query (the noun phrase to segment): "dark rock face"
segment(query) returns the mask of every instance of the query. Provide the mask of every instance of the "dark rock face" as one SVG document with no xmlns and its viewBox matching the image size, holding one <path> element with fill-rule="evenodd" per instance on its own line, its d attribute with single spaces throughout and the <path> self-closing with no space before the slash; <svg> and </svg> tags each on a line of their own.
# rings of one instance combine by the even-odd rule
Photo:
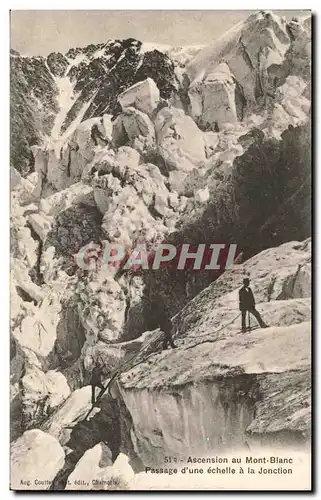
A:
<svg viewBox="0 0 321 500">
<path fill-rule="evenodd" d="M 300 127 L 291 127 L 283 133 L 281 141 L 270 139 L 259 144 L 255 143 L 240 157 L 236 159 L 233 177 L 235 200 L 239 208 L 239 229 L 238 240 L 244 248 L 248 248 L 249 257 L 265 248 L 279 245 L 291 239 L 299 241 L 304 239 L 310 235 L 311 189 L 311 153 L 310 122 Z M 250 249 L 245 240 L 253 242 Z M 261 182 L 264 174 L 265 182 Z"/>
<path fill-rule="evenodd" d="M 55 350 L 58 360 L 57 366 L 60 366 L 63 370 L 73 365 L 80 356 L 83 345 L 86 339 L 85 332 L 80 320 L 76 307 L 71 304 L 67 303 L 63 305 L 63 308 L 61 318 L 57 326 L 57 337 L 55 345 Z"/>
<path fill-rule="evenodd" d="M 34 161 L 30 146 L 41 143 L 41 135 L 47 133 L 51 130 L 54 118 L 58 111 L 58 106 L 56 98 L 58 89 L 55 82 L 46 65 L 45 59 L 41 57 L 33 57 L 31 58 L 14 55 L 11 59 L 10 102 L 10 117 L 11 163 L 21 174 L 26 175 L 34 170 Z"/>
<path fill-rule="evenodd" d="M 53 75 L 60 77 L 64 76 L 67 68 L 69 65 L 69 63 L 66 57 L 60 53 L 51 53 L 47 58 L 47 63 L 49 68 Z"/>
<path fill-rule="evenodd" d="M 157 50 L 148 52 L 144 55 L 142 63 L 136 74 L 136 81 L 142 81 L 149 77 L 153 79 L 157 85 L 160 91 L 160 96 L 165 99 L 171 98 L 171 93 L 178 90 L 178 83 L 175 76 L 175 67 L 170 58 Z"/>
</svg>

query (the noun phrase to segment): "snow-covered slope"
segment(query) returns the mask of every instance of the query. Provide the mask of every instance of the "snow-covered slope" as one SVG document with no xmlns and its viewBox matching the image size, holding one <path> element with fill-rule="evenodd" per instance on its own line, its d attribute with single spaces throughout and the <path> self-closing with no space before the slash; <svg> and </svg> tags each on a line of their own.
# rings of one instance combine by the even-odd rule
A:
<svg viewBox="0 0 321 500">
<path fill-rule="evenodd" d="M 178 46 L 174 46 L 163 44 L 156 44 L 145 42 L 143 42 L 142 48 L 142 52 L 146 52 L 151 51 L 155 49 L 166 54 L 176 63 L 183 67 L 187 66 L 187 65 L 200 51 L 206 47 L 205 45 Z"/>
</svg>

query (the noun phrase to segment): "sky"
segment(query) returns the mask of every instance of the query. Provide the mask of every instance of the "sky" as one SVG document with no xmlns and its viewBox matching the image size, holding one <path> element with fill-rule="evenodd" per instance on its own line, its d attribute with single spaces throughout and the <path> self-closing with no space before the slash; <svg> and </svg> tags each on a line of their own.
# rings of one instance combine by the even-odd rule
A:
<svg viewBox="0 0 321 500">
<path fill-rule="evenodd" d="M 65 53 L 70 47 L 80 47 L 95 43 L 105 42 L 109 39 L 117 38 L 121 39 L 131 37 L 146 42 L 165 44 L 176 46 L 189 45 L 210 44 L 235 24 L 249 16 L 251 11 L 239 11 L 235 10 L 225 11 L 210 10 L 206 11 L 176 11 L 170 10 L 157 11 L 137 10 L 133 11 L 95 10 L 11 10 L 11 48 L 27 55 L 47 55 L 51 52 L 60 52 Z M 308 11 L 273 11 L 289 19 L 296 15 L 307 15 Z"/>
</svg>

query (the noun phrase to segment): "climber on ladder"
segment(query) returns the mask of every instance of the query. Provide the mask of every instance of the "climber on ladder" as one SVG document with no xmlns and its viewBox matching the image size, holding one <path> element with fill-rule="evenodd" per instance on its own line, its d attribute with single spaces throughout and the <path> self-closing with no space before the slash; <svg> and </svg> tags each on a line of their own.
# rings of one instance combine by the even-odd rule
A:
<svg viewBox="0 0 321 500">
<path fill-rule="evenodd" d="M 252 290 L 249 286 L 250 281 L 249 278 L 243 278 L 243 287 L 239 291 L 239 308 L 242 313 L 242 332 L 245 333 L 246 331 L 246 314 L 248 311 L 249 330 L 250 328 L 250 314 L 252 314 L 257 320 L 261 328 L 267 328 L 268 326 L 263 320 L 259 312 L 255 308 L 255 301 Z"/>
<path fill-rule="evenodd" d="M 100 390 L 104 390 L 104 387 L 102 383 L 102 371 L 97 361 L 93 366 L 90 381 L 92 393 L 91 402 L 93 406 L 95 405 L 96 401 L 96 388 L 97 386 Z"/>
</svg>

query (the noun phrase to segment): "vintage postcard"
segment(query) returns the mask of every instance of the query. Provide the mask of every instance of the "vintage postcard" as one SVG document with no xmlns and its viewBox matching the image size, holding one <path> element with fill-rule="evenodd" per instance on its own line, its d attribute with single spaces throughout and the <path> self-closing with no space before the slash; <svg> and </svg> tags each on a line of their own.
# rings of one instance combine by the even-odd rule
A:
<svg viewBox="0 0 321 500">
<path fill-rule="evenodd" d="M 11 280 L 11 414 L 11 490 L 84 490 L 230 490 L 311 490 L 311 11 L 177 11 L 13 10 L 10 14 L 11 44 L 10 58 Z"/>
</svg>

